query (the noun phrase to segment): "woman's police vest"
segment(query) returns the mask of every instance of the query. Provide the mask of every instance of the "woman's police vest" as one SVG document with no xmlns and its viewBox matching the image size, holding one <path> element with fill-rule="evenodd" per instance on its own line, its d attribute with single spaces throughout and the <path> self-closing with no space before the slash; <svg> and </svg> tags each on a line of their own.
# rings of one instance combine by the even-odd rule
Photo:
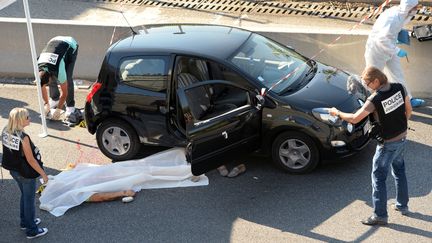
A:
<svg viewBox="0 0 432 243">
<path fill-rule="evenodd" d="M 407 130 L 407 122 L 405 104 L 405 99 L 406 95 L 402 84 L 396 83 L 391 83 L 389 91 L 382 91 L 378 90 L 375 95 L 371 100 L 374 105 L 378 115 L 379 121 L 381 125 L 382 131 L 381 137 L 387 140 L 395 137 L 399 135 Z"/>
<path fill-rule="evenodd" d="M 19 134 L 9 134 L 5 128 L 2 133 L 2 142 L 3 148 L 2 163 L 2 167 L 8 170 L 18 171 L 23 177 L 28 178 L 35 178 L 39 176 L 38 172 L 33 169 L 27 161 L 25 157 L 22 145 L 22 140 L 28 135 L 21 131 Z M 33 143 L 29 137 L 30 144 L 32 152 L 34 157 L 42 168 L 41 156 L 39 150 Z"/>
</svg>

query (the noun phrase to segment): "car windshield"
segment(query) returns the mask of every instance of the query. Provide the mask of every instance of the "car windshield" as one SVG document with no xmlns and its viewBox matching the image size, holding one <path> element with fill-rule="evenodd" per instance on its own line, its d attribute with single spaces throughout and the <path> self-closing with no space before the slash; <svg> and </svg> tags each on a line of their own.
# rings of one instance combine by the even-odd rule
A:
<svg viewBox="0 0 432 243">
<path fill-rule="evenodd" d="M 312 61 L 310 65 L 306 65 L 307 59 L 291 49 L 258 34 L 252 34 L 245 44 L 237 51 L 232 55 L 229 61 L 251 76 L 265 85 L 268 89 L 277 84 L 272 90 L 277 93 L 295 90 L 304 72 L 313 69 Z"/>
</svg>

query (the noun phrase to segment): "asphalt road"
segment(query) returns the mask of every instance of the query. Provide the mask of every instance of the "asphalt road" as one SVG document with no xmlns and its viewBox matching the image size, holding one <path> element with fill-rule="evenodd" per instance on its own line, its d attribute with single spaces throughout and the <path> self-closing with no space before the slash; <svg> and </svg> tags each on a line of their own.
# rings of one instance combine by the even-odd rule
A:
<svg viewBox="0 0 432 243">
<path fill-rule="evenodd" d="M 132 203 L 124 204 L 118 201 L 94 204 L 86 203 L 70 210 L 63 216 L 57 218 L 44 211 L 37 210 L 37 215 L 42 218 L 41 226 L 50 228 L 48 235 L 33 241 L 50 242 L 315 242 L 343 242 L 347 241 L 384 242 L 431 242 L 432 234 L 432 151 L 431 147 L 432 101 L 428 99 L 428 106 L 415 110 L 410 125 L 415 131 L 409 131 L 406 159 L 407 174 L 409 183 L 411 213 L 407 216 L 402 216 L 393 211 L 389 211 L 389 225 L 385 227 L 371 227 L 362 225 L 359 221 L 371 214 L 370 162 L 374 151 L 373 143 L 360 153 L 350 158 L 319 166 L 313 173 L 302 175 L 293 175 L 285 173 L 272 166 L 268 158 L 244 155 L 247 173 L 233 179 L 220 177 L 216 171 L 208 173 L 210 185 L 203 187 L 146 190 L 139 192 Z M 37 137 L 41 130 L 35 86 L 0 84 L 0 128 L 6 125 L 8 113 L 14 106 L 26 107 L 30 112 L 33 124 L 26 130 L 40 149 L 49 174 L 56 174 L 70 162 L 110 163 L 109 159 L 103 156 L 97 148 L 95 138 L 82 128 L 69 128 L 54 122 L 48 122 L 50 137 L 42 138 Z M 19 190 L 7 171 L 3 170 L 4 179 L 0 184 L 0 242 L 26 242 L 25 234 L 19 229 Z M 83 104 L 87 91 L 78 90 L 76 94 L 78 107 Z M 389 174 L 388 187 L 389 198 L 395 197 L 394 185 Z M 395 200 L 390 199 L 389 204 Z"/>
</svg>

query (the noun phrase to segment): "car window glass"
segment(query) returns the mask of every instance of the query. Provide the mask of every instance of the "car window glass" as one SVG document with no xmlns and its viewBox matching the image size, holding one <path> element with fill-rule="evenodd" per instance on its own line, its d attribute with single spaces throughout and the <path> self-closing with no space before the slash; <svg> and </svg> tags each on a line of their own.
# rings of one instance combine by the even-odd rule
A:
<svg viewBox="0 0 432 243">
<path fill-rule="evenodd" d="M 231 62 L 243 71 L 264 84 L 268 88 L 270 88 L 280 80 L 283 79 L 285 80 L 272 89 L 276 92 L 278 92 L 285 89 L 298 80 L 305 70 L 309 69 L 309 66 L 304 63 L 308 60 L 293 50 L 269 39 L 263 36 L 257 35 L 253 35 L 238 51 L 234 53 L 230 59 Z"/>
<path fill-rule="evenodd" d="M 138 58 L 133 58 L 127 59 L 122 61 L 119 72 L 121 81 L 129 85 L 160 92 L 166 90 L 167 86 L 167 57 L 140 57 Z"/>
<path fill-rule="evenodd" d="M 250 104 L 250 98 L 247 91 L 238 87 L 226 84 L 212 84 L 208 85 L 202 85 L 192 88 L 186 90 L 185 93 L 194 121 L 200 121 L 209 119 L 226 114 L 227 113 Z"/>
<path fill-rule="evenodd" d="M 177 62 L 176 69 L 178 83 L 178 87 L 186 87 L 194 83 L 203 81 L 212 80 L 221 80 L 233 82 L 242 86 L 249 87 L 250 85 L 248 81 L 232 69 L 214 61 L 202 59 L 191 57 L 180 57 Z"/>
<path fill-rule="evenodd" d="M 230 68 L 218 63 L 212 63 L 210 64 L 211 68 L 211 74 L 214 80 L 224 80 L 236 83 L 237 84 L 245 87 L 249 87 L 250 85 L 248 81 Z"/>
</svg>

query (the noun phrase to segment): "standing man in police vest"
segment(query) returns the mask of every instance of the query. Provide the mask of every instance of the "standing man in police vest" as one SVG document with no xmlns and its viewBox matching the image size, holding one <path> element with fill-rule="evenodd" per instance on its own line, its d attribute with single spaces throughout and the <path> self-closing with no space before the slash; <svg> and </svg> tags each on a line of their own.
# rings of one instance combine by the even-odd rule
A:
<svg viewBox="0 0 432 243">
<path fill-rule="evenodd" d="M 44 48 L 38 59 L 39 74 L 41 81 L 43 99 L 45 103 L 45 115 L 49 115 L 51 108 L 56 110 L 51 114 L 51 118 L 55 120 L 59 119 L 64 105 L 66 102 L 66 118 L 67 122 L 75 124 L 79 122 L 82 118 L 81 112 L 75 108 L 74 91 L 73 72 L 78 52 L 78 43 L 73 37 L 67 36 L 56 36 L 49 41 Z M 47 84 L 49 87 L 49 99 L 46 89 Z M 61 92 L 59 92 L 58 83 L 60 86 Z"/>
<path fill-rule="evenodd" d="M 388 219 L 387 204 L 386 177 L 391 166 L 396 185 L 396 204 L 392 205 L 393 209 L 400 212 L 405 216 L 408 212 L 408 189 L 405 171 L 404 154 L 408 124 L 407 126 L 407 122 L 411 115 L 412 110 L 410 99 L 404 86 L 399 83 L 389 83 L 386 76 L 378 68 L 372 67 L 368 67 L 363 71 L 362 78 L 365 86 L 375 91 L 367 100 L 363 106 L 355 114 L 342 112 L 333 107 L 329 111 L 330 115 L 337 116 L 341 119 L 353 124 L 358 123 L 371 113 L 373 113 L 375 120 L 379 122 L 380 128 L 379 136 L 382 138 L 377 145 L 373 161 L 371 179 L 372 177 L 372 197 L 374 209 L 374 215 L 360 222 L 367 225 L 386 225 Z"/>
</svg>

